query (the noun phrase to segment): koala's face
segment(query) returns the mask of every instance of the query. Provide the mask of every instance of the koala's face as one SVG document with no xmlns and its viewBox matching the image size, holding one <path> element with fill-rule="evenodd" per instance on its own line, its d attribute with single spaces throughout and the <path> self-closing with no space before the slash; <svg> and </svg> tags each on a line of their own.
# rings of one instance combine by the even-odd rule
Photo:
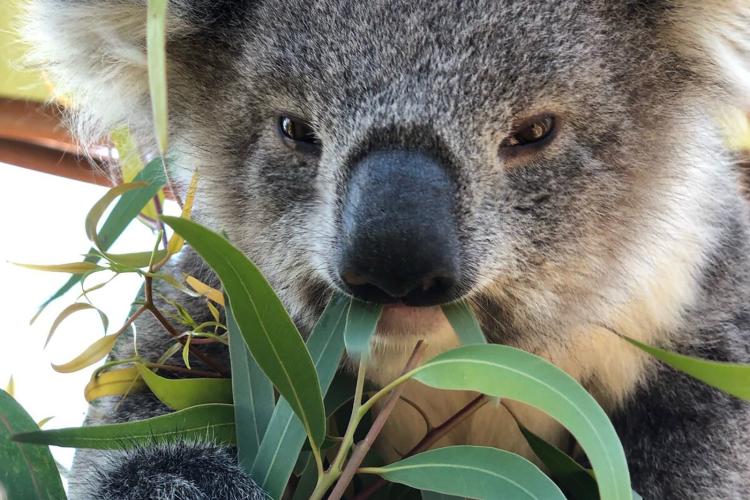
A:
<svg viewBox="0 0 750 500">
<path fill-rule="evenodd" d="M 391 336 L 410 331 L 441 304 L 467 297 L 483 317 L 487 331 L 496 340 L 513 343 L 534 318 L 544 318 L 544 324 L 580 320 L 605 287 L 625 290 L 634 268 L 623 263 L 638 245 L 651 240 L 649 221 L 659 217 L 661 189 L 673 175 L 674 153 L 683 130 L 675 113 L 681 83 L 678 64 L 638 31 L 641 20 L 624 8 L 595 6 L 590 2 L 413 1 L 385 0 L 372 2 L 285 0 L 253 5 L 242 28 L 202 35 L 203 47 L 173 41 L 177 63 L 172 76 L 177 147 L 195 160 L 203 175 L 203 213 L 208 223 L 227 232 L 261 267 L 293 313 L 304 321 L 312 318 L 333 289 L 367 300 L 389 304 L 384 322 Z M 665 87 L 663 66 L 673 68 L 675 80 Z M 631 22 L 627 35 L 620 28 Z"/>
</svg>

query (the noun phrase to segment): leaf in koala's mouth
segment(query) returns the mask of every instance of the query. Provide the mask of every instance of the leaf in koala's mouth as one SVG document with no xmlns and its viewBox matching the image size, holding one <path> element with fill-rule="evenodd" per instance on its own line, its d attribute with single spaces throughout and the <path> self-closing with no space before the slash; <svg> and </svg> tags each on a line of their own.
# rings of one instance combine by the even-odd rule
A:
<svg viewBox="0 0 750 500">
<path fill-rule="evenodd" d="M 347 313 L 344 337 L 347 354 L 353 359 L 360 359 L 369 355 L 370 343 L 374 335 L 383 310 L 383 306 L 379 304 L 368 303 L 360 301 L 354 298 L 350 298 Z"/>
</svg>

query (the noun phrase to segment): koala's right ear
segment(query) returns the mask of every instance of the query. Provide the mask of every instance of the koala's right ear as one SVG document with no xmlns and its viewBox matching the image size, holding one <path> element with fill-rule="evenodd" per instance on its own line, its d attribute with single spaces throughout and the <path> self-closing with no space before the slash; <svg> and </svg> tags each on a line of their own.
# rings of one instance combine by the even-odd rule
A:
<svg viewBox="0 0 750 500">
<path fill-rule="evenodd" d="M 80 140 L 85 143 L 101 137 L 118 124 L 127 123 L 134 127 L 146 127 L 150 121 L 150 108 L 148 92 L 146 41 L 147 0 L 29 0 L 19 30 L 30 48 L 28 63 L 45 71 L 58 94 L 64 96 L 73 103 L 73 125 Z M 171 15 L 168 22 L 168 37 L 178 36 L 191 30 L 190 24 L 180 19 L 178 10 L 176 15 Z"/>
</svg>

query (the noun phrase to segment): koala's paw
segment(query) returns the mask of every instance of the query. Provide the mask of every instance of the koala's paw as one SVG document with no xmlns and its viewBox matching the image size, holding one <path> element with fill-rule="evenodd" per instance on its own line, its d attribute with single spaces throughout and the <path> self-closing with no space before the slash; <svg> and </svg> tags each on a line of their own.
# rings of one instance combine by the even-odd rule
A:
<svg viewBox="0 0 750 500">
<path fill-rule="evenodd" d="M 213 444 L 201 443 L 178 443 L 174 444 L 161 444 L 133 449 L 112 457 L 99 467 L 90 486 L 92 497 L 109 500 L 215 500 L 265 500 L 269 498 L 263 490 L 239 468 L 232 453 L 227 449 Z"/>
</svg>

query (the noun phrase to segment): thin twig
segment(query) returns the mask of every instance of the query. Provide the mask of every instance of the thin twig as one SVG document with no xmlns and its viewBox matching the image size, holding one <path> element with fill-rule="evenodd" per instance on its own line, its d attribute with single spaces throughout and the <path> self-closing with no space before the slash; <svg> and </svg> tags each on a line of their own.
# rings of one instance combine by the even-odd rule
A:
<svg viewBox="0 0 750 500">
<path fill-rule="evenodd" d="M 487 396 L 481 395 L 474 399 L 446 421 L 429 432 L 408 452 L 404 456 L 404 458 L 409 457 L 427 450 L 477 411 L 488 402 Z M 354 500 L 364 500 L 368 499 L 386 485 L 387 481 L 381 478 L 355 497 Z"/>
<path fill-rule="evenodd" d="M 355 446 L 354 450 L 341 475 L 330 495 L 327 500 L 340 500 L 351 482 L 359 467 L 365 458 L 371 447 L 381 432 L 387 420 L 390 416 L 405 389 L 405 384 L 401 384 L 392 391 L 367 434 L 363 440 Z M 418 366 L 424 354 L 424 344 L 421 339 L 417 344 L 404 369 L 402 375 L 408 373 Z"/>
</svg>

